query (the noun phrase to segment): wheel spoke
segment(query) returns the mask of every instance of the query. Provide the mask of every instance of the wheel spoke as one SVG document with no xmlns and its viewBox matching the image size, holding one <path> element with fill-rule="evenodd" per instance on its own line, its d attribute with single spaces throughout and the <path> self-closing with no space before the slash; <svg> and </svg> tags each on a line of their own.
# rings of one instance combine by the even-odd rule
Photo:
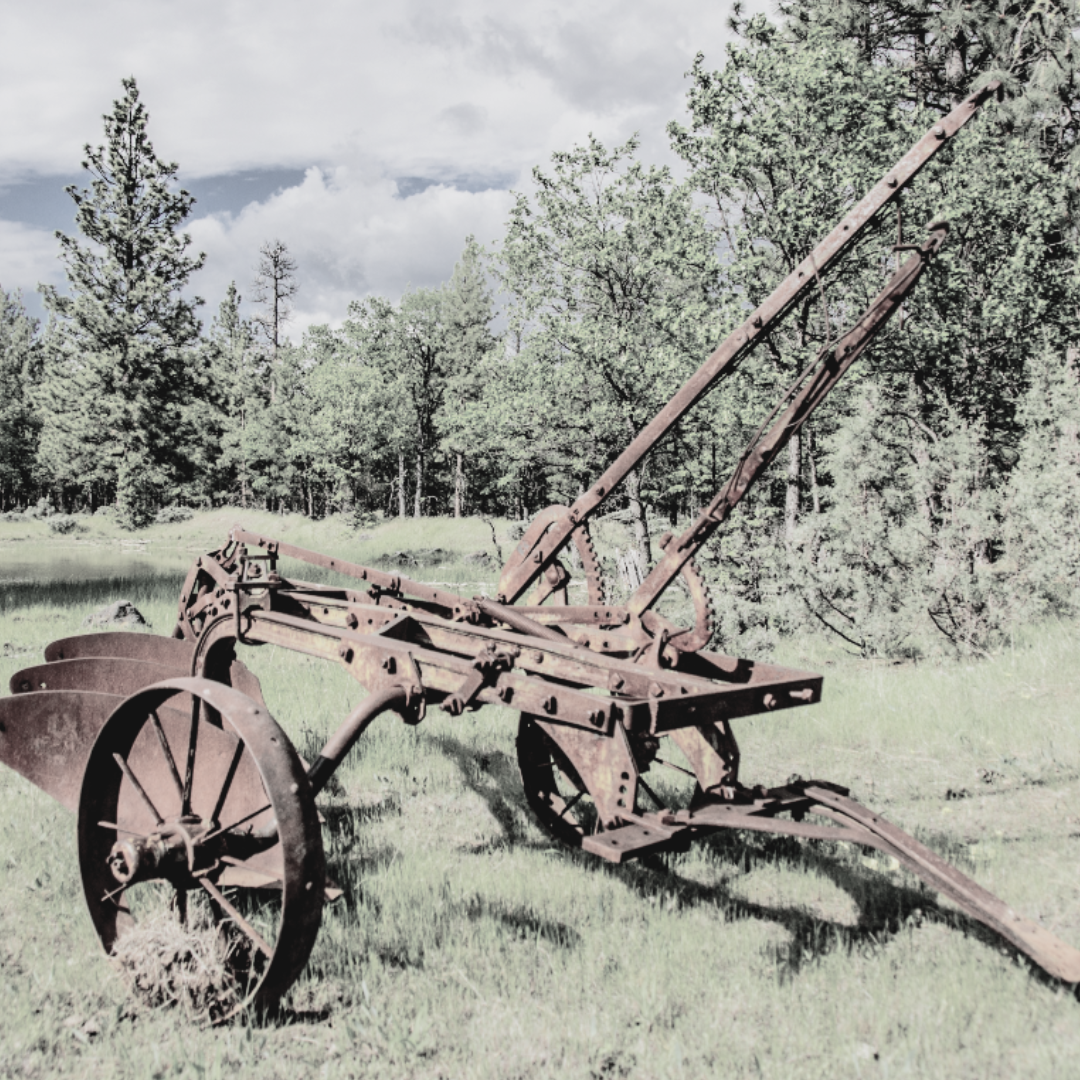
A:
<svg viewBox="0 0 1080 1080">
<path fill-rule="evenodd" d="M 271 809 L 271 804 L 268 803 L 263 806 L 241 818 L 228 826 L 218 828 L 204 835 L 201 842 L 205 844 L 209 840 L 213 839 L 222 834 L 231 831 L 269 809 Z"/>
<path fill-rule="evenodd" d="M 210 822 L 217 822 L 221 812 L 237 770 L 241 758 L 244 751 L 244 745 L 241 740 L 237 740 L 237 744 L 224 781 L 209 819 Z"/>
<path fill-rule="evenodd" d="M 558 816 L 563 819 L 585 794 L 585 791 L 581 791 L 568 800 L 564 800 L 564 805 L 563 809 Z"/>
<path fill-rule="evenodd" d="M 641 787 L 654 803 L 657 809 L 664 809 L 665 805 L 643 778 L 638 776 L 638 785 Z"/>
<path fill-rule="evenodd" d="M 240 913 L 214 884 L 205 878 L 199 878 L 200 884 L 227 914 L 238 928 L 242 930 L 268 959 L 272 956 L 273 951 L 258 932 Z"/>
<path fill-rule="evenodd" d="M 159 717 L 156 710 L 151 710 L 150 717 L 155 731 L 160 744 L 178 793 L 183 800 L 184 789 L 175 760 L 172 753 Z"/>
<path fill-rule="evenodd" d="M 191 796 L 194 774 L 194 769 L 198 735 L 198 728 L 202 703 L 200 697 L 194 695 L 193 700 L 191 722 L 185 774 L 182 796 L 182 802 L 181 815 L 188 815 L 191 811 Z"/>
<path fill-rule="evenodd" d="M 162 824 L 164 820 L 131 769 L 129 763 L 118 753 L 114 752 L 112 756 L 123 772 L 125 776 L 134 788 L 154 817 L 156 824 Z"/>
<path fill-rule="evenodd" d="M 144 835 L 143 832 L 123 827 L 116 823 L 102 820 L 97 822 L 98 826 L 104 829 L 127 833 L 130 835 Z"/>
<path fill-rule="evenodd" d="M 680 772 L 696 779 L 696 774 L 690 770 L 658 757 L 654 759 L 657 763 Z"/>
</svg>

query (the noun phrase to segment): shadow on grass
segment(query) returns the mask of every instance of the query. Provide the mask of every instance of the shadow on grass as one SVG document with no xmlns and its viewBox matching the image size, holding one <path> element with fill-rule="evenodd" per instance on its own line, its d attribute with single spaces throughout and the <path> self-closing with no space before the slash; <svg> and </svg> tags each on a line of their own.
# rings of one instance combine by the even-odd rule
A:
<svg viewBox="0 0 1080 1080">
<path fill-rule="evenodd" d="M 463 914 L 472 921 L 487 919 L 496 921 L 521 940 L 534 940 L 539 939 L 559 948 L 568 949 L 576 948 L 581 943 L 581 935 L 565 923 L 540 917 L 527 908 L 520 905 L 507 905 L 500 902 L 491 903 L 481 897 L 474 897 L 461 907 Z"/>
<path fill-rule="evenodd" d="M 428 744 L 456 763 L 466 786 L 485 802 L 490 812 L 504 832 L 504 843 L 486 845 L 482 850 L 489 851 L 499 846 L 533 847 L 550 845 L 538 845 L 528 837 L 526 823 L 532 816 L 525 799 L 520 776 L 516 763 L 509 755 L 499 750 L 478 751 L 451 735 L 440 732 L 428 736 Z"/>
<path fill-rule="evenodd" d="M 756 919 L 776 923 L 787 931 L 791 940 L 771 948 L 781 977 L 792 977 L 807 965 L 841 948 L 851 951 L 866 947 L 877 948 L 909 926 L 926 921 L 941 924 L 972 936 L 989 947 L 1012 952 L 1040 981 L 1056 982 L 986 926 L 966 914 L 939 906 L 936 893 L 927 885 L 910 886 L 845 860 L 841 842 L 801 840 L 794 837 L 751 833 L 721 832 L 701 841 L 741 876 L 761 863 L 821 875 L 851 897 L 859 913 L 856 927 L 834 922 L 800 906 L 769 906 L 739 898 L 725 884 L 705 886 L 680 876 L 671 857 L 657 856 L 617 866 L 598 864 L 593 856 L 566 849 L 567 856 L 580 862 L 584 869 L 612 874 L 644 898 L 659 895 L 683 905 L 708 905 L 723 911 L 728 919 Z M 551 842 L 534 840 L 525 824 L 531 817 L 515 761 L 500 751 L 477 759 L 476 751 L 449 735 L 439 734 L 430 741 L 456 763 L 466 785 L 484 800 L 504 830 L 506 846 L 547 850 Z M 920 838 L 959 868 L 971 873 L 966 845 L 945 833 Z"/>
<path fill-rule="evenodd" d="M 678 856 L 659 855 L 620 865 L 606 864 L 583 852 L 560 848 L 584 872 L 609 874 L 646 901 L 656 898 L 684 907 L 707 906 L 722 912 L 727 920 L 756 920 L 777 924 L 787 932 L 788 941 L 767 947 L 781 979 L 795 978 L 805 967 L 838 950 L 877 949 L 909 927 L 925 921 L 944 925 L 967 934 L 996 950 L 1006 949 L 1018 957 L 1038 980 L 1058 985 L 991 930 L 963 913 L 939 906 L 936 893 L 924 885 L 911 886 L 846 859 L 841 842 L 802 840 L 793 837 L 723 831 L 701 840 L 723 866 L 739 877 L 762 865 L 822 876 L 851 898 L 859 914 L 856 926 L 833 921 L 801 905 L 769 905 L 735 896 L 729 881 L 707 886 L 678 874 Z M 502 839 L 477 850 L 477 855 L 501 847 L 529 850 L 551 850 L 552 840 L 537 839 L 515 760 L 503 751 L 473 747 L 449 733 L 428 735 L 428 745 L 456 763 L 464 785 L 483 800 L 505 834 Z M 452 918 L 493 919 L 522 937 L 537 937 L 563 948 L 577 947 L 581 935 L 570 926 L 542 919 L 526 908 L 509 908 L 476 897 L 458 906 Z M 347 859 L 345 876 L 356 883 L 344 898 L 351 912 L 357 909 L 358 873 L 377 873 L 397 857 L 394 849 L 381 849 L 373 855 Z M 332 828 L 352 842 L 365 821 L 376 821 L 398 807 L 381 804 L 375 808 L 341 809 Z M 925 837 L 944 857 L 968 870 L 965 848 L 949 836 Z M 422 952 L 389 948 L 381 959 L 395 966 L 423 966 Z"/>
</svg>

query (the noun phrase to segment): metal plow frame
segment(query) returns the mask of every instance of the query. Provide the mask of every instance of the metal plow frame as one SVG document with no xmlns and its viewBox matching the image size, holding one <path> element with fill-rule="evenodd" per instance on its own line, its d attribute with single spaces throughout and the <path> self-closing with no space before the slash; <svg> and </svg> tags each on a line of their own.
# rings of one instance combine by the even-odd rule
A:
<svg viewBox="0 0 1080 1080">
<path fill-rule="evenodd" d="M 741 783 L 733 726 L 740 717 L 801 707 L 820 701 L 822 678 L 815 674 L 705 651 L 713 632 L 713 606 L 693 557 L 906 299 L 948 235 L 944 222 L 931 223 L 924 243 L 897 245 L 911 254 L 846 334 L 810 362 L 741 456 L 730 480 L 682 537 L 662 537 L 663 556 L 625 605 L 607 605 L 587 522 L 623 478 L 818 282 L 821 275 L 997 88 L 990 85 L 961 103 L 914 146 L 705 364 L 574 505 L 549 507 L 536 517 L 502 570 L 497 599 L 461 597 L 445 589 L 306 550 L 236 527 L 222 548 L 197 560 L 183 585 L 174 640 L 131 634 L 86 635 L 51 644 L 44 664 L 17 673 L 0 705 L 0 759 L 79 814 L 81 868 L 88 904 L 104 948 L 113 950 L 133 924 L 133 900 L 163 889 L 181 922 L 197 901 L 225 937 L 241 990 L 220 1020 L 247 1006 L 271 1010 L 306 963 L 318 927 L 327 883 L 314 800 L 369 725 L 387 710 L 416 725 L 435 707 L 452 718 L 491 703 L 520 712 L 517 752 L 526 801 L 554 839 L 615 863 L 657 852 L 675 851 L 726 828 L 858 844 L 886 852 L 1059 980 L 1080 983 L 1080 952 L 1021 915 L 833 783 L 800 780 L 772 790 Z M 309 765 L 302 763 L 264 704 L 257 680 L 235 657 L 235 645 L 273 644 L 340 665 L 370 692 Z M 673 807 L 644 778 L 670 740 L 681 752 L 693 791 Z M 677 626 L 656 611 L 657 600 L 681 575 L 695 611 L 692 627 Z M 324 585 L 284 577 L 277 566 L 282 556 L 340 574 L 350 585 Z M 562 553 L 573 543 L 586 577 L 588 604 L 570 605 Z"/>
</svg>

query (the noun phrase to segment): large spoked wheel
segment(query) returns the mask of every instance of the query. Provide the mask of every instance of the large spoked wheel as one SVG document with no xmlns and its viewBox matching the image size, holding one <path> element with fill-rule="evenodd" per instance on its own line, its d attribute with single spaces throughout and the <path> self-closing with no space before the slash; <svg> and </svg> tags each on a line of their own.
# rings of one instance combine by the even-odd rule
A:
<svg viewBox="0 0 1080 1080">
<path fill-rule="evenodd" d="M 554 740 L 540 725 L 536 717 L 521 713 L 517 738 L 517 757 L 526 800 L 544 831 L 557 841 L 571 847 L 580 848 L 584 837 L 603 831 L 603 825 L 594 800 L 573 764 Z"/>
<path fill-rule="evenodd" d="M 292 745 L 265 707 L 233 688 L 201 678 L 178 678 L 155 684 L 126 699 L 111 715 L 94 744 L 82 785 L 78 821 L 80 870 L 91 917 L 105 950 L 116 957 L 151 945 L 138 934 L 140 927 L 171 925 L 209 940 L 222 969 L 224 990 L 207 1007 L 208 1018 L 218 1023 L 249 1007 L 261 1013 L 272 1011 L 306 964 L 320 925 L 325 886 L 325 870 L 320 827 L 305 771 Z"/>
</svg>

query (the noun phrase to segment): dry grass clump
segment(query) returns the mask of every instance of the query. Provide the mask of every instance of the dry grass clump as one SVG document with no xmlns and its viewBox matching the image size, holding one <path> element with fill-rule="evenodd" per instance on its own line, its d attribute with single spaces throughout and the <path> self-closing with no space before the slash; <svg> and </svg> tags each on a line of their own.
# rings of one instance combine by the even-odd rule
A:
<svg viewBox="0 0 1080 1080">
<path fill-rule="evenodd" d="M 242 996 L 230 962 L 231 943 L 211 920 L 191 920 L 183 927 L 174 916 L 162 911 L 141 920 L 114 945 L 113 958 L 138 1000 L 149 1007 L 178 1006 L 190 1017 L 202 1022 L 213 1022 L 234 1009 Z"/>
</svg>

